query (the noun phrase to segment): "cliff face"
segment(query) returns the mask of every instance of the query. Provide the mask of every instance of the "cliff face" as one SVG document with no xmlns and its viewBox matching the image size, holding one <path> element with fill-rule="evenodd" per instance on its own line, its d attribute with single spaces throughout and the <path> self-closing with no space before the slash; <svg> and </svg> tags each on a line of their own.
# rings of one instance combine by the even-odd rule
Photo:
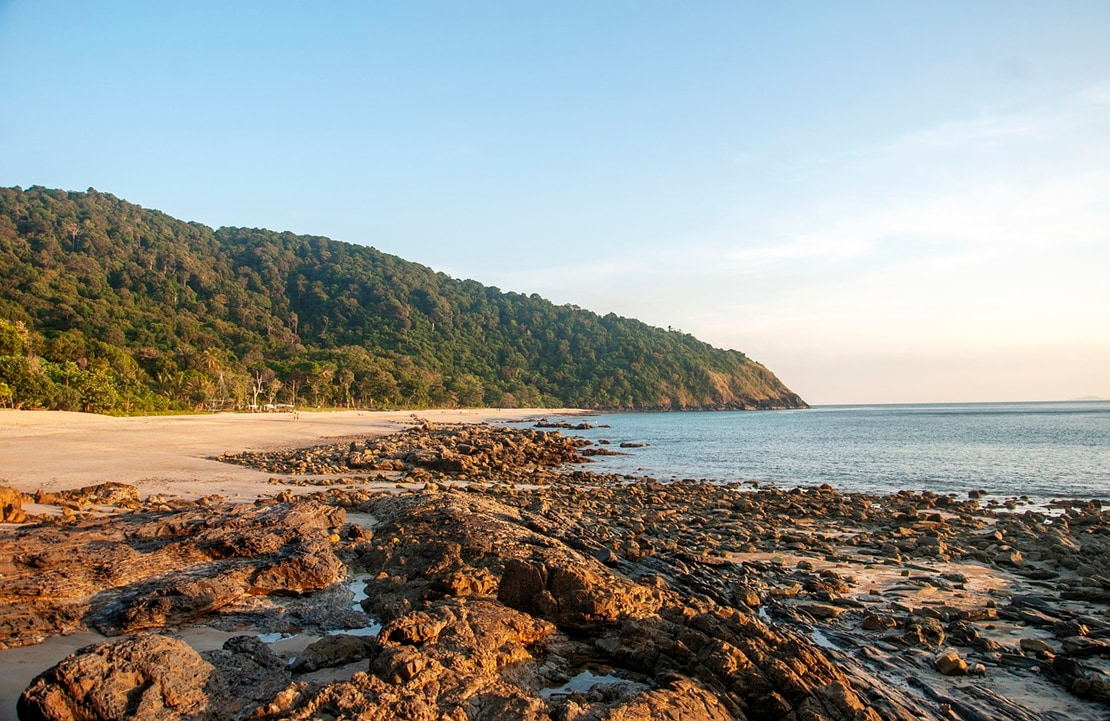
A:
<svg viewBox="0 0 1110 721">
<path fill-rule="evenodd" d="M 468 280 L 459 280 L 376 250 L 319 237 L 244 228 L 212 229 L 147 210 L 103 193 L 0 188 L 0 339 L 0 381 L 8 384 L 13 405 L 70 409 L 134 411 L 200 407 L 228 408 L 271 403 L 375 407 L 481 406 L 562 406 L 630 410 L 805 408 L 805 403 L 768 370 L 739 352 L 714 348 L 687 334 L 651 327 L 638 321 L 550 303 L 538 296 L 509 293 Z"/>
</svg>

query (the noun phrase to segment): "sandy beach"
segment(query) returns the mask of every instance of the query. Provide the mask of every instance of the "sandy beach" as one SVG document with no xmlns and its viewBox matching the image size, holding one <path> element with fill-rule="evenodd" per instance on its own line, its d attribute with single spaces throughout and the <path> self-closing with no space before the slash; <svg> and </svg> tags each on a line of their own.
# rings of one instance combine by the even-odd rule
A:
<svg viewBox="0 0 1110 721">
<path fill-rule="evenodd" d="M 252 469 L 211 460 L 222 453 L 290 447 L 302 447 L 339 439 L 382 435 L 412 425 L 414 414 L 435 423 L 478 423 L 584 413 L 573 409 L 479 409 L 411 411 L 345 411 L 255 414 L 230 413 L 199 415 L 120 418 L 81 413 L 49 411 L 20 411 L 3 409 L 0 414 L 0 485 L 9 485 L 24 493 L 53 492 L 107 482 L 125 483 L 138 487 L 143 496 L 159 494 L 189 499 L 216 494 L 231 500 L 251 500 L 261 493 L 275 493 L 275 486 L 266 483 L 271 475 Z"/>
</svg>

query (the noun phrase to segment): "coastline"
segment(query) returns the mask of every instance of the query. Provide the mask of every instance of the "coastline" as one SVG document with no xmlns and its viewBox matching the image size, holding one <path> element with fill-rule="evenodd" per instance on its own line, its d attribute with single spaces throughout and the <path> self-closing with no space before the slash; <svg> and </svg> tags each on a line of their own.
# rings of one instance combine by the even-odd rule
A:
<svg viewBox="0 0 1110 721">
<path fill-rule="evenodd" d="M 822 719 L 1079 718 L 1104 718 L 1110 709 L 1108 591 L 1100 573 L 1110 557 L 1100 531 L 1110 519 L 1097 505 L 1075 502 L 1053 517 L 1034 511 L 1000 514 L 971 500 L 911 491 L 883 496 L 842 493 L 828 487 L 786 490 L 645 479 L 591 472 L 575 454 L 606 448 L 560 434 L 455 422 L 567 416 L 565 412 L 531 410 L 379 415 L 252 422 L 211 416 L 207 422 L 110 423 L 124 419 L 47 417 L 24 423 L 0 449 L 30 457 L 80 444 L 117 443 L 110 453 L 87 457 L 88 482 L 103 482 L 96 469 L 141 441 L 157 445 L 118 465 L 119 479 L 139 476 L 137 485 L 114 487 L 116 499 L 65 496 L 70 516 L 0 530 L 0 594 L 8 607 L 0 618 L 9 651 L 0 651 L 0 666 L 10 669 L 3 694 L 22 691 L 31 674 L 61 660 L 94 627 L 109 636 L 84 657 L 118 648 L 140 655 L 148 643 L 186 643 L 157 649 L 218 678 L 276 717 L 309 718 L 340 701 L 377 719 L 387 696 L 441 716 L 495 695 L 505 718 L 683 716 L 694 720 L 809 709 Z M 51 459 L 54 474 L 82 461 L 70 455 Z M 106 667 L 127 677 L 126 661 L 114 661 Z M 259 664 L 265 667 L 253 681 L 241 673 Z M 241 494 L 211 498 L 215 486 Z M 373 625 L 373 640 L 357 639 Z"/>
<path fill-rule="evenodd" d="M 118 417 L 62 411 L 29 411 L 0 409 L 0 485 L 9 485 L 26 494 L 61 491 L 106 482 L 123 483 L 139 487 L 141 494 L 193 499 L 214 494 L 246 502 L 276 489 L 265 474 L 253 469 L 225 464 L 213 459 L 224 453 L 292 447 L 303 447 L 344 438 L 381 436 L 413 425 L 415 416 L 437 423 L 485 423 L 522 420 L 549 415 L 593 415 L 590 411 L 575 409 L 472 409 L 413 411 L 336 411 L 256 414 L 230 413 L 195 415 Z"/>
</svg>

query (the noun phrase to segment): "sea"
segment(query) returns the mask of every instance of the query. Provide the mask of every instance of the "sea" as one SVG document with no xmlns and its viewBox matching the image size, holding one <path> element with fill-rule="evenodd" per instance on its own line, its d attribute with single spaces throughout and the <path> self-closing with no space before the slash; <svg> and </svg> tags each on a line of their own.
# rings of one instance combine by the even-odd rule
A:
<svg viewBox="0 0 1110 721">
<path fill-rule="evenodd" d="M 1022 498 L 1040 504 L 1056 499 L 1110 499 L 1110 401 L 872 405 L 831 405 L 791 411 L 638 413 L 605 414 L 588 419 L 595 429 L 572 432 L 595 441 L 609 440 L 608 448 L 628 455 L 598 457 L 589 467 L 591 471 L 652 477 L 664 481 L 691 479 L 712 482 L 743 482 L 789 488 L 828 484 L 841 491 L 885 494 L 903 490 L 924 491 L 967 497 L 969 492 L 982 491 L 994 499 Z M 640 447 L 620 448 L 621 443 L 644 444 Z"/>
</svg>

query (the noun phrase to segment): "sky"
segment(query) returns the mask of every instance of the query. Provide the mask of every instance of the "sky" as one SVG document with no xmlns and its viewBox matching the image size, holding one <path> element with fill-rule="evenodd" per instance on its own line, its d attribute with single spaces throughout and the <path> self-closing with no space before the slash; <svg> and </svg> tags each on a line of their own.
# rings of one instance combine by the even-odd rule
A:
<svg viewBox="0 0 1110 721">
<path fill-rule="evenodd" d="M 760 361 L 811 404 L 1053 400 L 1110 395 L 1110 3 L 1106 2 L 666 2 L 207 2 L 178 3 L 0 0 L 0 185 L 97 190 L 207 226 L 266 227 L 369 245 L 457 277 L 682 330 Z"/>
</svg>

